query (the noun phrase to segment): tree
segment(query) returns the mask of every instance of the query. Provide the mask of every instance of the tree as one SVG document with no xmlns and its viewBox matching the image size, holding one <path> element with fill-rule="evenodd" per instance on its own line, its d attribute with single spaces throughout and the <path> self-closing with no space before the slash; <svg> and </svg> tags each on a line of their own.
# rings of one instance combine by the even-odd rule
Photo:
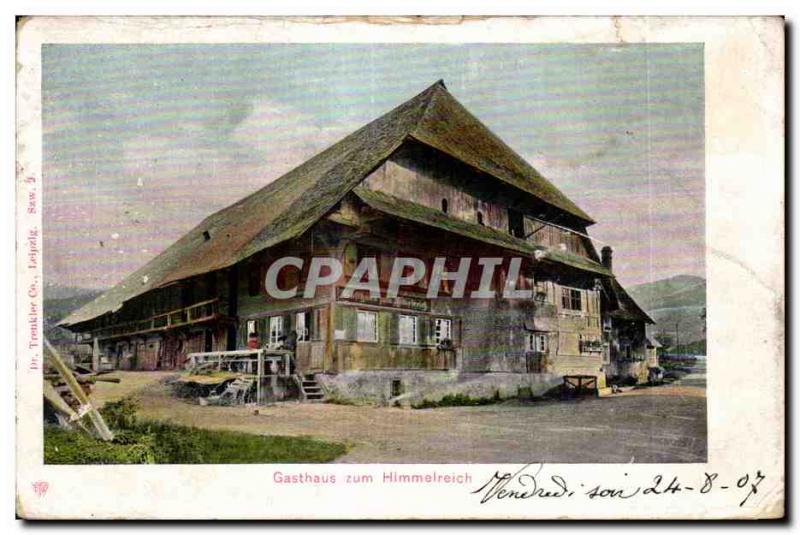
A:
<svg viewBox="0 0 800 535">
<path fill-rule="evenodd" d="M 655 340 L 659 342 L 662 346 L 661 352 L 665 352 L 668 347 L 672 346 L 673 342 L 673 337 L 662 330 L 654 335 Z"/>
<path fill-rule="evenodd" d="M 703 307 L 699 317 L 702 321 L 702 330 L 703 334 L 706 334 L 706 307 Z"/>
</svg>

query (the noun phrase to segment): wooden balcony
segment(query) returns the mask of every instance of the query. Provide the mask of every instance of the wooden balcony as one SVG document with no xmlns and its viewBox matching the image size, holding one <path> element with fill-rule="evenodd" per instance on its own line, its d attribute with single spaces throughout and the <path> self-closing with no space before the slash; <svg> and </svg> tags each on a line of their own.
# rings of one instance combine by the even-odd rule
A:
<svg viewBox="0 0 800 535">
<path fill-rule="evenodd" d="M 219 298 L 193 304 L 183 308 L 155 315 L 147 319 L 108 326 L 97 329 L 90 333 L 90 337 L 107 339 L 112 338 L 145 334 L 155 332 L 162 332 L 173 328 L 195 324 L 221 318 Z"/>
</svg>

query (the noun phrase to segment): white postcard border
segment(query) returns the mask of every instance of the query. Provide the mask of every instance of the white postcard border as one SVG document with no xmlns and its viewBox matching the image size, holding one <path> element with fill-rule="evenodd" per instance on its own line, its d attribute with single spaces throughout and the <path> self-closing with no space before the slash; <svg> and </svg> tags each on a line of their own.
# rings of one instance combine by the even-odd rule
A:
<svg viewBox="0 0 800 535">
<path fill-rule="evenodd" d="M 782 18 L 589 17 L 507 18 L 348 18 L 319 19 L 167 17 L 100 18 L 40 17 L 22 21 L 18 31 L 17 115 L 17 514 L 26 518 L 711 518 L 768 518 L 782 515 L 784 491 L 784 49 Z M 41 404 L 41 292 L 42 288 L 41 219 L 41 44 L 48 43 L 413 42 L 625 43 L 692 42 L 705 45 L 708 352 L 708 464 L 546 465 L 541 474 L 557 474 L 577 485 L 601 484 L 613 488 L 649 483 L 656 474 L 678 478 L 687 486 L 701 486 L 707 472 L 734 486 L 745 474 L 754 479 L 759 469 L 766 478 L 742 508 L 740 492 L 653 494 L 630 499 L 544 498 L 483 504 L 471 492 L 496 471 L 521 468 L 508 465 L 208 465 L 177 466 L 43 466 L 42 461 Z M 424 473 L 432 471 L 473 474 L 472 485 L 298 485 L 274 483 L 274 472 L 333 474 L 372 474 L 380 482 L 383 472 Z M 46 480 L 49 492 L 39 496 L 32 483 Z"/>
</svg>

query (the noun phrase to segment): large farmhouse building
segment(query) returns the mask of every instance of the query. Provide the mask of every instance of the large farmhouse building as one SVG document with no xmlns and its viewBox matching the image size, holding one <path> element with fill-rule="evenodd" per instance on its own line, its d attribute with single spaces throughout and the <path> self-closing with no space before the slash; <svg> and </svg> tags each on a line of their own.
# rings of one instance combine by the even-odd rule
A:
<svg viewBox="0 0 800 535">
<path fill-rule="evenodd" d="M 594 376 L 602 387 L 608 374 L 647 378 L 645 323 L 653 323 L 613 277 L 611 248 L 604 248 L 600 257 L 586 231 L 594 221 L 462 106 L 440 82 L 348 136 L 255 193 L 214 214 L 125 280 L 61 322 L 84 342 L 93 344 L 97 359 L 112 367 L 147 370 L 180 368 L 191 352 L 233 350 L 279 343 L 296 332 L 295 369 L 299 374 L 314 375 L 330 395 L 390 399 L 412 390 L 469 388 L 507 390 L 526 387 L 542 390 L 570 375 Z M 340 278 L 311 296 L 276 299 L 265 290 L 265 276 L 274 260 L 290 257 L 302 260 L 302 268 L 281 270 L 277 281 L 280 288 L 304 287 L 312 257 L 338 258 L 344 268 Z M 397 257 L 420 259 L 427 275 L 391 295 L 386 292 L 390 267 Z M 452 280 L 442 280 L 437 297 L 428 297 L 436 257 L 446 257 L 446 271 L 457 271 L 460 259 L 473 259 L 466 275 L 466 294 L 460 298 Z M 364 258 L 372 258 L 379 268 L 380 295 L 364 291 L 344 292 L 344 284 Z M 483 281 L 478 258 L 497 258 L 493 279 Z M 511 272 L 517 289 L 530 291 L 526 297 L 502 295 Z M 487 283 L 495 295 L 475 298 L 477 290 Z"/>
</svg>

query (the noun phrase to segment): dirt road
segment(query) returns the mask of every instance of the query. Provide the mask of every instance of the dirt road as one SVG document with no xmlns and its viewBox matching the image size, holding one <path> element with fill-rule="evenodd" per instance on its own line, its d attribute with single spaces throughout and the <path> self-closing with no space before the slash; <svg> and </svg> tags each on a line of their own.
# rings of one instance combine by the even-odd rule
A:
<svg viewBox="0 0 800 535">
<path fill-rule="evenodd" d="M 128 372 L 122 374 L 122 385 L 99 384 L 96 395 L 99 401 L 114 399 L 133 391 L 142 402 L 142 417 L 168 420 L 185 425 L 277 435 L 309 436 L 349 443 L 353 448 L 338 463 L 510 463 L 543 462 L 553 463 L 702 462 L 707 457 L 705 388 L 694 384 L 677 384 L 633 391 L 627 395 L 567 402 L 510 402 L 480 407 L 458 407 L 419 410 L 318 404 L 284 403 L 259 408 L 256 415 L 252 407 L 204 407 L 171 397 L 168 387 L 159 381 L 165 373 Z"/>
</svg>

